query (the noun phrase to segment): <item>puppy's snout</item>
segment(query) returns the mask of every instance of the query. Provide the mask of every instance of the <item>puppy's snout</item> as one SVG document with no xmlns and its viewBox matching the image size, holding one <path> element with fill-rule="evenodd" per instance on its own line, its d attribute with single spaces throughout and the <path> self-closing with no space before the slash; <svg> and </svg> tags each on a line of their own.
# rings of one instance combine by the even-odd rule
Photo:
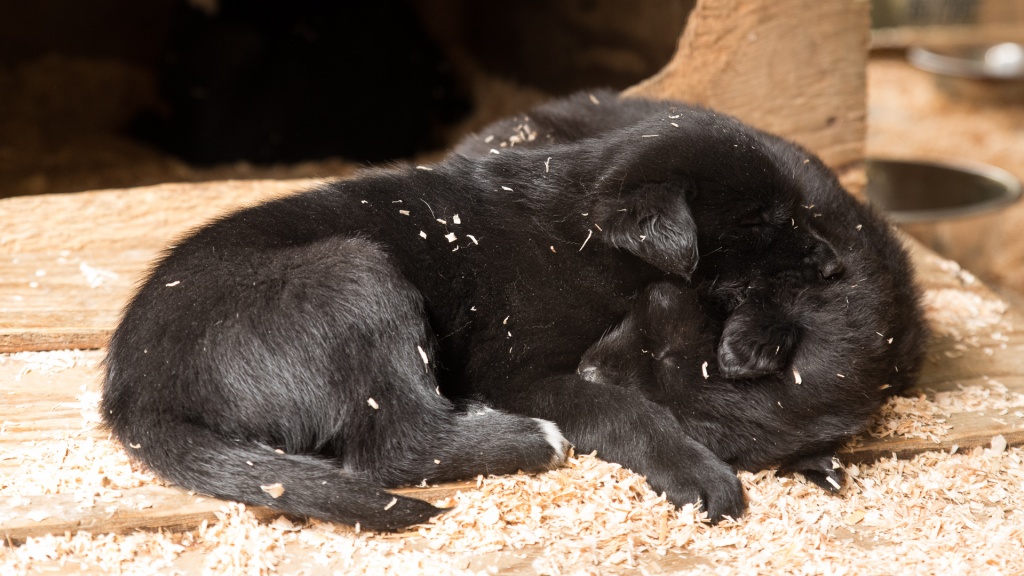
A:
<svg viewBox="0 0 1024 576">
<path fill-rule="evenodd" d="M 598 382 L 599 378 L 598 370 L 596 366 L 590 365 L 581 365 L 578 371 L 580 376 L 585 380 L 591 382 Z"/>
<path fill-rule="evenodd" d="M 826 279 L 831 279 L 840 276 L 844 271 L 844 267 L 837 254 L 831 246 L 824 242 L 820 242 L 814 249 L 812 257 L 821 276 Z"/>
</svg>

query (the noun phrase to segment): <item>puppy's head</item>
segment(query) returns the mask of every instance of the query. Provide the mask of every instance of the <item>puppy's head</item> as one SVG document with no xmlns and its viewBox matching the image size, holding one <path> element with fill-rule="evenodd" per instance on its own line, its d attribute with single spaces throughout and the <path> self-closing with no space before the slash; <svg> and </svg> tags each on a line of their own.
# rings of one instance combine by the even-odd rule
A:
<svg viewBox="0 0 1024 576">
<path fill-rule="evenodd" d="M 608 139 L 597 189 L 597 216 L 608 226 L 606 241 L 660 268 L 689 279 L 695 271 L 708 278 L 793 276 L 808 280 L 835 277 L 844 269 L 833 247 L 812 229 L 813 207 L 805 208 L 804 193 L 810 186 L 837 185 L 830 174 L 821 174 L 820 163 L 799 147 L 753 129 L 732 118 L 699 108 L 684 108 L 663 118 L 653 118 L 612 134 Z"/>
<path fill-rule="evenodd" d="M 631 387 L 649 387 L 656 377 L 655 373 L 660 365 L 676 363 L 678 354 L 694 354 L 703 335 L 702 321 L 704 317 L 695 290 L 677 285 L 669 281 L 652 283 L 639 296 L 623 320 L 588 349 L 581 358 L 578 371 L 582 378 L 591 382 Z"/>
</svg>

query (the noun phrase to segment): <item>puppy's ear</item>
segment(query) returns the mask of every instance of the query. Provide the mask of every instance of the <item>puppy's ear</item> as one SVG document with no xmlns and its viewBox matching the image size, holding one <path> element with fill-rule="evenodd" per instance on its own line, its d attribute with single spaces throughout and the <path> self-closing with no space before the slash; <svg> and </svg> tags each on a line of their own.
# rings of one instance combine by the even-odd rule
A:
<svg viewBox="0 0 1024 576">
<path fill-rule="evenodd" d="M 697 235 L 696 224 L 688 206 L 686 184 L 679 182 L 644 182 L 616 196 L 604 198 L 596 208 L 598 220 L 605 232 L 604 241 L 618 248 L 632 253 L 647 262 L 667 272 L 673 273 L 689 280 L 698 262 Z"/>
</svg>

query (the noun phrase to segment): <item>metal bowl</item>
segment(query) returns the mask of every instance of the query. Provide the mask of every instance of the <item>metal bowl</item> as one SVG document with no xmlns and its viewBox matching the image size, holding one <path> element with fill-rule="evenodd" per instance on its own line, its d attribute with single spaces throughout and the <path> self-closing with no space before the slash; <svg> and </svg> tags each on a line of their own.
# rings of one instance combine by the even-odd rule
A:
<svg viewBox="0 0 1024 576">
<path fill-rule="evenodd" d="M 1016 106 L 1024 103 L 1024 45 L 1010 42 L 991 45 L 979 45 L 942 48 L 925 48 L 915 47 L 908 49 L 907 58 L 912 65 L 933 74 L 937 88 L 947 96 L 956 100 L 971 103 L 975 105 Z"/>
<path fill-rule="evenodd" d="M 937 74 L 965 78 L 992 80 L 1024 80 L 1024 45 L 1010 42 L 991 45 L 981 45 L 944 48 L 932 48 L 912 47 L 908 49 L 907 56 L 908 61 L 917 68 Z"/>
<path fill-rule="evenodd" d="M 895 222 L 902 223 L 933 221 L 981 214 L 999 209 L 1016 202 L 1021 196 L 1021 182 L 1007 171 L 989 165 L 959 162 L 953 163 L 925 162 L 881 159 L 870 159 L 866 162 L 867 180 L 866 194 L 870 202 L 882 210 Z"/>
</svg>

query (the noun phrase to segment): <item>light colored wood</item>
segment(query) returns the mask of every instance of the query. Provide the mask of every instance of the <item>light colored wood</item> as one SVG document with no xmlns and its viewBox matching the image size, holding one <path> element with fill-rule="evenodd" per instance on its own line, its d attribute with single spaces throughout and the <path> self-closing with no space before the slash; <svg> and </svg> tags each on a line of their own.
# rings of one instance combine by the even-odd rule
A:
<svg viewBox="0 0 1024 576">
<path fill-rule="evenodd" d="M 627 90 L 626 94 L 701 103 L 735 116 L 759 128 L 787 137 L 809 148 L 835 169 L 863 161 L 865 126 L 865 78 L 870 4 L 865 0 L 824 1 L 812 0 L 700 0 L 694 8 L 673 59 L 656 75 Z"/>
<path fill-rule="evenodd" d="M 125 302 L 147 266 L 179 235 L 224 212 L 316 185 L 314 180 L 254 180 L 191 184 L 168 184 L 130 189 L 60 195 L 28 196 L 0 200 L 0 351 L 47 350 L 66 348 L 99 348 L 104 346 Z"/>
</svg>

